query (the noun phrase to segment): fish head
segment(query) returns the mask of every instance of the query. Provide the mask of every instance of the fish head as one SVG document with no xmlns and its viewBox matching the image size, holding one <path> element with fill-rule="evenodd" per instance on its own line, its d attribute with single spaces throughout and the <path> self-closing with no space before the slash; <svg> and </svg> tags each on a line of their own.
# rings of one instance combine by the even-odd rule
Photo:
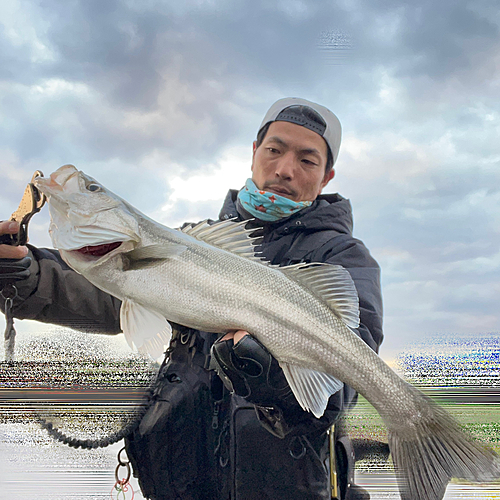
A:
<svg viewBox="0 0 500 500">
<path fill-rule="evenodd" d="M 60 250 L 63 257 L 66 261 L 71 257 L 70 265 L 80 272 L 86 267 L 108 259 L 112 256 L 135 248 L 140 240 L 140 233 L 138 215 L 134 208 L 94 179 L 71 165 L 64 165 L 54 172 L 48 178 L 42 177 L 35 179 L 34 184 L 47 198 L 51 220 L 49 231 L 54 247 Z"/>
</svg>

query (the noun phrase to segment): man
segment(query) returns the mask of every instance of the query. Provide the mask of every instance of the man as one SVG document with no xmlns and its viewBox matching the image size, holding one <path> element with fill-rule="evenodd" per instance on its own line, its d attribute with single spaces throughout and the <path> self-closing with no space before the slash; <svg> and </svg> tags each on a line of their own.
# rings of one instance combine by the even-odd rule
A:
<svg viewBox="0 0 500 500">
<path fill-rule="evenodd" d="M 347 385 L 331 397 L 324 415 L 319 419 L 301 409 L 294 397 L 276 360 L 248 331 L 232 332 L 217 340 L 217 336 L 174 324 L 174 335 L 156 385 L 152 405 L 135 432 L 126 439 L 127 451 L 145 496 L 154 499 L 210 500 L 293 499 L 325 500 L 331 498 L 328 468 L 328 446 L 327 431 L 343 412 L 356 402 L 356 393 Z M 286 98 L 276 102 L 265 116 L 253 146 L 252 176 L 240 191 L 230 191 L 218 218 L 247 220 L 261 239 L 261 252 L 271 263 L 282 266 L 305 262 L 323 262 L 341 265 L 349 270 L 358 290 L 360 309 L 360 326 L 355 332 L 376 352 L 382 340 L 382 313 L 378 266 L 362 243 L 352 237 L 352 215 L 349 201 L 336 194 L 321 196 L 321 191 L 334 176 L 333 166 L 339 153 L 341 129 L 337 116 L 324 107 L 302 99 Z M 110 333 L 119 332 L 119 301 L 97 289 L 63 263 L 57 251 L 29 247 L 30 277 L 17 282 L 19 296 L 14 303 L 14 314 L 19 317 Z M 352 462 L 345 439 L 336 445 L 342 498 L 368 498 L 367 493 L 348 484 L 352 482 Z M 28 249 L 0 246 L 0 257 L 23 258 Z M 15 231 L 2 222 L 0 232 Z M 9 268 L 9 261 L 2 261 L 4 270 Z"/>
</svg>

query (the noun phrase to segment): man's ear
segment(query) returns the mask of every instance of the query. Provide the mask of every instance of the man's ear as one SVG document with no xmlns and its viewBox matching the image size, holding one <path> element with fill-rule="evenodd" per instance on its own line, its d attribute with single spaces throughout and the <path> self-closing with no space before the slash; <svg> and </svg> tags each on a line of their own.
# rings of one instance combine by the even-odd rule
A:
<svg viewBox="0 0 500 500">
<path fill-rule="evenodd" d="M 320 193 L 327 184 L 334 178 L 335 174 L 335 170 L 332 168 L 330 172 L 327 174 L 325 174 L 324 178 L 320 186 Z"/>
<path fill-rule="evenodd" d="M 252 152 L 252 160 L 251 171 L 253 171 L 253 169 L 254 159 L 257 147 L 256 145 L 256 141 L 253 141 Z"/>
</svg>

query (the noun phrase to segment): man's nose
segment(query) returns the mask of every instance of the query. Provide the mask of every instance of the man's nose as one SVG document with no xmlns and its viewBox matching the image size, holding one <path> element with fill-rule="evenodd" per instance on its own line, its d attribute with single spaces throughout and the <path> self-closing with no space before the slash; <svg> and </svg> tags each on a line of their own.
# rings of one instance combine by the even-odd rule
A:
<svg viewBox="0 0 500 500">
<path fill-rule="evenodd" d="M 294 175 L 294 159 L 292 154 L 288 153 L 284 155 L 280 159 L 276 166 L 275 171 L 276 176 L 286 180 L 291 180 Z"/>
</svg>

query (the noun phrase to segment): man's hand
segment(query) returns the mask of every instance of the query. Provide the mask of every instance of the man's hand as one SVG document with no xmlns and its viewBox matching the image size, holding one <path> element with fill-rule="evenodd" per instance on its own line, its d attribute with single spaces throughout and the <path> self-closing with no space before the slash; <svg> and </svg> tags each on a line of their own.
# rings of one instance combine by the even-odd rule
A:
<svg viewBox="0 0 500 500">
<path fill-rule="evenodd" d="M 25 257 L 28 253 L 28 248 L 25 246 L 15 246 L 2 244 L 0 247 L 0 259 L 21 259 Z M 19 222 L 2 221 L 0 224 L 0 235 L 9 234 L 16 234 L 19 230 Z"/>
<path fill-rule="evenodd" d="M 238 330 L 227 334 L 213 344 L 211 353 L 216 370 L 228 388 L 240 396 L 244 397 L 250 402 L 260 405 L 270 405 L 289 395 L 291 391 L 280 367 L 276 360 L 265 347 L 254 337 L 244 330 Z"/>
<path fill-rule="evenodd" d="M 23 280 L 29 277 L 30 273 L 31 258 L 27 256 L 29 249 L 25 246 L 15 246 L 4 244 L 0 244 L 0 288 L 7 284 L 11 284 L 18 281 Z M 19 222 L 2 221 L 0 224 L 0 235 L 11 234 L 16 234 L 19 230 Z"/>
<path fill-rule="evenodd" d="M 242 330 L 238 330 L 236 331 L 227 333 L 222 339 L 219 340 L 223 341 L 233 339 L 234 344 L 236 345 L 244 336 L 249 335 L 249 332 Z"/>
</svg>

